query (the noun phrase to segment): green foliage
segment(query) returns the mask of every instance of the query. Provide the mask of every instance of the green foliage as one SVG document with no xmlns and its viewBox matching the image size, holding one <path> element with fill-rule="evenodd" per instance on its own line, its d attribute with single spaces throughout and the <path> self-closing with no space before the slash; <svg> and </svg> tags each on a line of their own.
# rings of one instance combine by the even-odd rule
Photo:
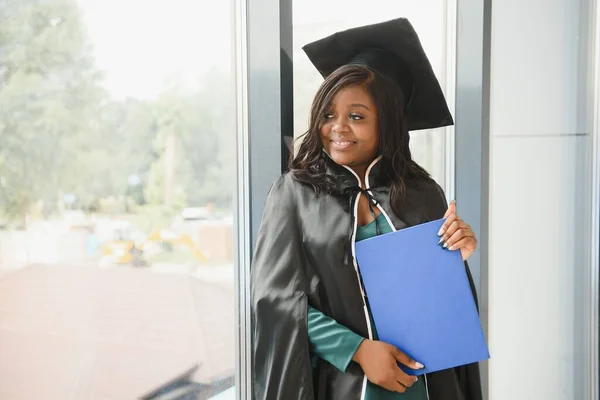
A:
<svg viewBox="0 0 600 400">
<path fill-rule="evenodd" d="M 62 186 L 72 178 L 72 165 L 70 161 L 76 157 L 78 140 L 87 129 L 89 106 L 99 98 L 100 92 L 95 82 L 101 77 L 94 68 L 86 45 L 78 11 L 73 0 L 60 0 L 52 2 L 36 1 L 4 1 L 1 6 L 4 12 L 0 16 L 0 157 L 2 161 L 0 172 L 1 189 L 0 200 L 8 215 L 25 213 L 33 202 L 40 199 L 55 201 L 57 188 Z"/>
<path fill-rule="evenodd" d="M 0 139 L 0 215 L 18 219 L 27 214 L 33 205 L 42 201 L 47 214 L 64 207 L 63 195 L 74 194 L 77 201 L 70 208 L 97 209 L 103 198 L 127 198 L 139 205 L 147 203 L 181 209 L 187 205 L 200 206 L 212 201 L 220 208 L 231 208 L 235 168 L 235 119 L 233 83 L 218 71 L 212 71 L 204 80 L 207 84 L 200 91 L 189 93 L 176 86 L 166 91 L 155 101 L 133 99 L 113 100 L 102 86 L 103 73 L 96 67 L 76 0 L 0 0 Z"/>
</svg>

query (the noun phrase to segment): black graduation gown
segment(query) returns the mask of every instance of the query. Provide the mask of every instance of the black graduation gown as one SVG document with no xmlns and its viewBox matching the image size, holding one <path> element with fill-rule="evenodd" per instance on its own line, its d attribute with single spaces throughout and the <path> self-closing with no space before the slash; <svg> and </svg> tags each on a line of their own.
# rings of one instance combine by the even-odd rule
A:
<svg viewBox="0 0 600 400">
<path fill-rule="evenodd" d="M 349 244 L 353 246 L 357 192 L 351 189 L 359 186 L 358 176 L 345 167 L 339 166 L 327 157 L 328 173 L 335 176 L 338 183 L 337 194 L 321 194 L 317 198 L 313 187 L 295 180 L 290 173 L 284 174 L 272 186 L 266 201 L 251 270 L 251 303 L 253 330 L 252 372 L 253 398 L 257 400 L 331 399 L 336 400 L 360 400 L 366 379 L 359 365 L 353 362 L 344 374 L 320 358 L 313 379 L 307 330 L 307 305 L 313 306 L 360 335 L 369 337 L 359 277 L 353 257 L 347 258 Z M 433 181 L 418 190 L 407 188 L 405 212 L 401 219 L 392 212 L 389 187 L 382 186 L 376 181 L 378 164 L 376 159 L 367 173 L 367 186 L 390 222 L 398 229 L 442 218 L 448 207 L 442 189 Z M 427 374 L 429 400 L 482 400 L 478 363 Z M 467 263 L 464 263 L 475 299 L 475 290 Z"/>
</svg>

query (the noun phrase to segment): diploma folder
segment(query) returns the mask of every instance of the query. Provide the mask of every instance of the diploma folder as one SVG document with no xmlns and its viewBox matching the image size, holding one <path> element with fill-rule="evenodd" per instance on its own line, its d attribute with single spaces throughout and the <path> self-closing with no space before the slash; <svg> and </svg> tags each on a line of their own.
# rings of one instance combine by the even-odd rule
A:
<svg viewBox="0 0 600 400">
<path fill-rule="evenodd" d="M 355 248 L 356 257 L 379 340 L 392 344 L 426 367 L 416 371 L 400 365 L 405 372 L 412 375 L 419 375 L 480 361 L 490 358 L 489 352 L 460 251 L 450 251 L 437 244 L 440 239 L 437 234 L 443 223 L 443 219 L 411 227 L 357 242 Z"/>
</svg>

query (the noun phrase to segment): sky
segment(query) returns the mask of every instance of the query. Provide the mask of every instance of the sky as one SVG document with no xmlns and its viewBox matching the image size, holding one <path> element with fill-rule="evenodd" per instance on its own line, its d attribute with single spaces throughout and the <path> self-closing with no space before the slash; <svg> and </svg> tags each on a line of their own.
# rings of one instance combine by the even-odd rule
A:
<svg viewBox="0 0 600 400">
<path fill-rule="evenodd" d="M 120 99 L 128 96 L 153 100 L 173 77 L 188 86 L 197 84 L 200 77 L 212 67 L 229 70 L 233 73 L 232 66 L 234 53 L 234 14 L 232 0 L 77 0 L 81 7 L 88 34 L 93 44 L 97 67 L 104 71 L 106 78 L 104 84 L 114 98 Z"/>
</svg>

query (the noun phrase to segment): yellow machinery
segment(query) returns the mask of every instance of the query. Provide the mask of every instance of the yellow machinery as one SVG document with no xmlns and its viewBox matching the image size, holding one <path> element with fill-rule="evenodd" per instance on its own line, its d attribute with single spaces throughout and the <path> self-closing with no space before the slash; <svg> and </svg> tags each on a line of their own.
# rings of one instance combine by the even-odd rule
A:
<svg viewBox="0 0 600 400">
<path fill-rule="evenodd" d="M 207 263 L 208 259 L 207 255 L 197 247 L 191 236 L 183 234 L 179 235 L 166 231 L 155 229 L 148 237 L 142 240 L 137 240 L 132 237 L 131 231 L 117 231 L 117 238 L 104 244 L 103 249 L 104 256 L 110 256 L 115 263 L 119 264 L 139 266 L 146 266 L 150 264 L 152 256 L 164 251 L 170 251 L 179 247 L 187 248 L 196 260 L 201 263 Z"/>
<path fill-rule="evenodd" d="M 195 259 L 202 263 L 208 262 L 208 258 L 203 251 L 198 248 L 195 243 L 191 236 L 185 234 L 177 235 L 172 234 L 158 229 L 155 229 L 150 235 L 147 240 L 148 242 L 155 243 L 166 243 L 172 246 L 182 246 L 187 248 L 193 255 Z"/>
</svg>

